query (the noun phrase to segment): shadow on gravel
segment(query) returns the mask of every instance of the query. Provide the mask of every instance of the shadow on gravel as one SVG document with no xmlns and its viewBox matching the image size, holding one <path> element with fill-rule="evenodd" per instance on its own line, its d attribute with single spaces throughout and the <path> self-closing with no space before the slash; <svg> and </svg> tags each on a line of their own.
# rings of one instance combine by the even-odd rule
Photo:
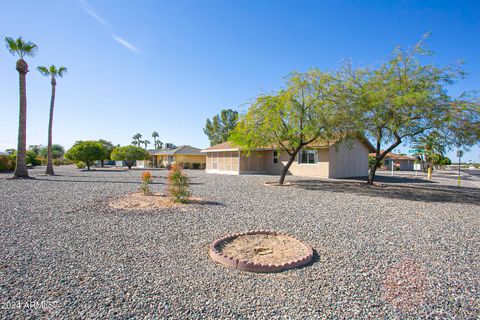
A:
<svg viewBox="0 0 480 320">
<path fill-rule="evenodd" d="M 459 188 L 455 186 L 444 186 L 436 184 L 428 185 L 433 183 L 429 181 L 425 185 L 419 185 L 386 184 L 369 186 L 364 182 L 340 181 L 314 180 L 298 180 L 292 182 L 295 187 L 307 190 L 326 191 L 341 193 L 349 193 L 366 196 L 426 202 L 453 203 L 460 203 L 480 205 L 480 189 L 463 187 Z M 427 181 L 421 180 L 416 183 Z"/>
</svg>

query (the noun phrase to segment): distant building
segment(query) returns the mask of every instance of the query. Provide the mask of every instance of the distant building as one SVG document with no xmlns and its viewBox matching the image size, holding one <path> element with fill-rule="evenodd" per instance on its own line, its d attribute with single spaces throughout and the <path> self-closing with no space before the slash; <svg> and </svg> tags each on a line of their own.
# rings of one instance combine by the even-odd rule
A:
<svg viewBox="0 0 480 320">
<path fill-rule="evenodd" d="M 391 153 L 388 153 L 385 157 L 383 163 L 383 165 L 379 168 L 384 169 L 391 169 L 392 165 L 392 161 L 394 169 L 404 170 L 408 171 L 409 170 L 414 170 L 415 168 L 415 163 L 417 159 L 414 157 L 403 155 Z M 371 153 L 368 155 L 375 157 L 375 153 Z"/>
<path fill-rule="evenodd" d="M 168 148 L 159 150 L 149 150 L 148 152 L 151 158 L 148 166 L 155 167 L 166 167 L 174 163 L 181 163 L 185 169 L 190 169 L 188 168 L 197 169 L 205 169 L 206 161 L 206 155 L 200 151 L 201 149 L 186 145 L 183 146 L 176 147 L 174 146 L 173 150 Z"/>
</svg>

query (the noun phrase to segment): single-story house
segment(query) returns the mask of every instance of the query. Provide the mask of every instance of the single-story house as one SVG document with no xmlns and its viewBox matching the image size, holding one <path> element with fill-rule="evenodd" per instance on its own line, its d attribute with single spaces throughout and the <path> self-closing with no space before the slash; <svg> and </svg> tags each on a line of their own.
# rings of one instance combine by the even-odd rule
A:
<svg viewBox="0 0 480 320">
<path fill-rule="evenodd" d="M 205 154 L 201 152 L 201 149 L 186 145 L 180 146 L 173 149 L 149 150 L 149 155 L 151 156 L 150 165 L 154 167 L 166 167 L 174 163 L 182 163 L 184 168 L 188 169 L 190 168 L 201 169 L 205 169 L 206 162 L 206 158 Z"/>
<path fill-rule="evenodd" d="M 393 167 L 397 170 L 414 170 L 415 168 L 415 164 L 417 160 L 415 157 L 391 153 L 387 153 L 383 161 L 383 165 L 379 168 L 382 169 L 389 170 L 392 168 L 392 164 L 393 162 Z M 375 153 L 370 153 L 370 157 L 371 156 L 375 157 Z"/>
<path fill-rule="evenodd" d="M 348 142 L 313 143 L 300 150 L 289 169 L 289 174 L 293 175 L 324 178 L 340 178 L 368 176 L 368 154 L 375 150 L 366 138 L 360 137 Z M 290 157 L 287 152 L 277 150 L 273 148 L 259 148 L 248 155 L 237 147 L 233 146 L 229 141 L 202 150 L 206 155 L 206 173 L 237 174 L 262 173 L 280 175 Z"/>
</svg>

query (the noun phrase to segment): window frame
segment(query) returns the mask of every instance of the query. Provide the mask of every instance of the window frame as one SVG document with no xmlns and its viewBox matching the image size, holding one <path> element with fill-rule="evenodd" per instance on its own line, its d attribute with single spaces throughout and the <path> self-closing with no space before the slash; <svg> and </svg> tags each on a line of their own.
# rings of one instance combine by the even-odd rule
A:
<svg viewBox="0 0 480 320">
<path fill-rule="evenodd" d="M 272 155 L 272 163 L 274 164 L 278 164 L 279 162 L 279 152 L 277 150 L 273 150 Z"/>
<path fill-rule="evenodd" d="M 298 164 L 301 165 L 314 165 L 318 164 L 318 150 L 316 149 L 303 149 L 299 151 L 298 158 Z M 314 156 L 313 163 L 308 162 L 308 156 L 309 154 L 313 154 Z M 307 153 L 307 162 L 302 162 L 302 154 L 305 154 L 303 153 Z"/>
</svg>

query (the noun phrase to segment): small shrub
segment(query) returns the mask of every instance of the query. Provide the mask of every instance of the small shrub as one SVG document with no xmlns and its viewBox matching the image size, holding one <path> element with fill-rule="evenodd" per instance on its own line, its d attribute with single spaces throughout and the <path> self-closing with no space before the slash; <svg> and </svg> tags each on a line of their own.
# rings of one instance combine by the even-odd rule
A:
<svg viewBox="0 0 480 320">
<path fill-rule="evenodd" d="M 189 190 L 189 184 L 188 177 L 183 173 L 181 165 L 177 164 L 173 164 L 168 174 L 168 193 L 171 198 L 174 202 L 183 203 L 187 203 L 191 194 Z"/>
<path fill-rule="evenodd" d="M 200 169 L 200 163 L 193 163 L 192 166 L 192 168 L 196 170 Z"/>
<path fill-rule="evenodd" d="M 66 164 L 65 163 L 64 159 L 56 158 L 57 159 L 53 159 L 53 162 L 52 160 L 54 166 L 58 166 Z"/>
<path fill-rule="evenodd" d="M 47 159 L 41 156 L 36 156 L 35 161 L 39 163 L 41 165 L 47 165 Z"/>
<path fill-rule="evenodd" d="M 141 176 L 141 179 L 142 181 L 140 189 L 144 195 L 150 195 L 151 193 L 149 186 L 149 185 L 151 182 L 152 177 L 150 172 L 148 171 L 144 171 Z"/>
<path fill-rule="evenodd" d="M 0 172 L 9 171 L 14 170 L 15 166 L 15 162 L 11 162 L 13 161 L 7 156 L 0 155 Z"/>
<path fill-rule="evenodd" d="M 83 161 L 77 161 L 76 163 L 76 167 L 79 169 L 83 169 L 87 166 L 86 165 Z"/>
</svg>

